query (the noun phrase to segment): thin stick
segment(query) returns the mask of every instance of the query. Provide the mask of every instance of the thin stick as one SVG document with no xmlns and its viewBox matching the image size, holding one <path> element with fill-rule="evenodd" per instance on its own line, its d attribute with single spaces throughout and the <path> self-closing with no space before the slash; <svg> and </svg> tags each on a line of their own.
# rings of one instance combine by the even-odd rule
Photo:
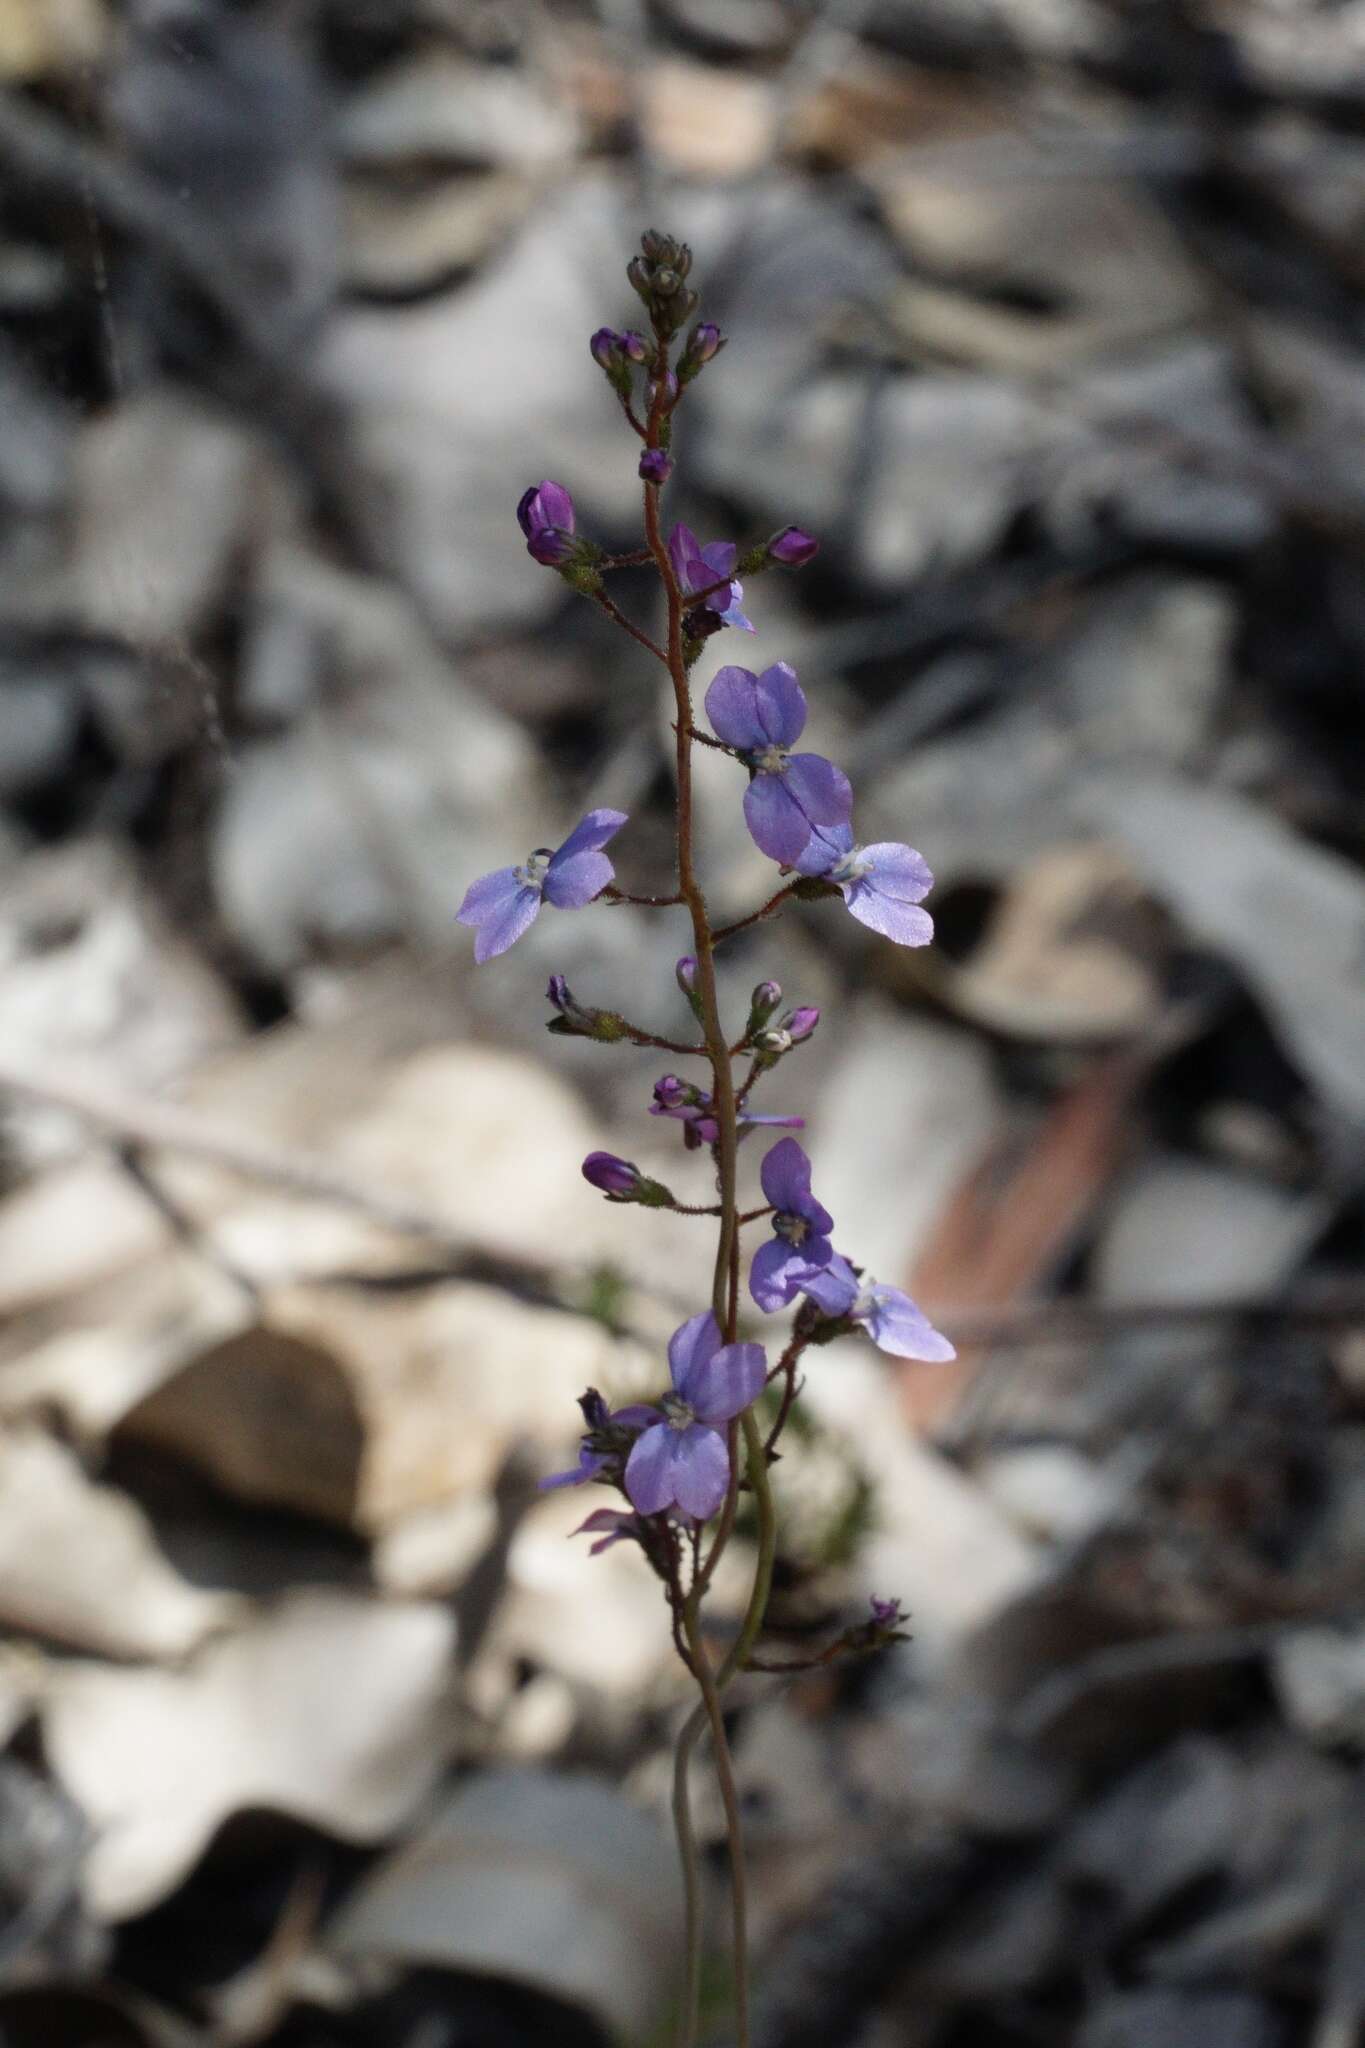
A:
<svg viewBox="0 0 1365 2048">
<path fill-rule="evenodd" d="M 633 623 L 603 590 L 593 592 L 593 599 L 604 612 L 662 664 L 668 666 L 668 656 L 651 637 Z"/>
</svg>

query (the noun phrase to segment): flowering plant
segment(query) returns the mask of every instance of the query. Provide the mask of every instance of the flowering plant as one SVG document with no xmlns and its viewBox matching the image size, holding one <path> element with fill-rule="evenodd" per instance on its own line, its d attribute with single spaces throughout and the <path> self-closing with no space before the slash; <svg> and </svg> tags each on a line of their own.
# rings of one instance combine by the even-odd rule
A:
<svg viewBox="0 0 1365 2048">
<path fill-rule="evenodd" d="M 740 1140 L 760 1128 L 802 1129 L 801 1116 L 753 1112 L 749 1099 L 760 1080 L 815 1032 L 820 1011 L 799 1005 L 780 1017 L 783 991 L 771 981 L 755 988 L 742 1030 L 732 1039 L 718 1013 L 716 947 L 791 900 L 838 899 L 869 929 L 903 946 L 927 944 L 934 928 L 921 904 L 933 882 L 922 856 L 902 843 L 855 843 L 849 779 L 822 755 L 793 751 L 806 723 L 807 703 L 794 669 L 780 661 L 757 675 L 738 664 L 719 667 L 704 696 L 710 736 L 697 730 L 689 678 L 707 639 L 728 628 L 751 633 L 741 579 L 810 561 L 818 542 L 791 524 L 742 555 L 734 541 L 701 542 L 680 522 L 664 535 L 660 498 L 671 474 L 675 414 L 689 386 L 725 344 L 717 326 L 701 321 L 677 344 L 698 303 L 687 245 L 650 231 L 626 273 L 648 316 L 650 334 L 599 329 L 588 344 L 641 445 L 644 546 L 614 557 L 578 531 L 571 492 L 549 478 L 525 491 L 516 511 L 530 554 L 603 610 L 666 670 L 674 700 L 676 890 L 667 896 L 636 896 L 619 888 L 604 848 L 629 821 L 617 810 L 591 810 L 561 844 L 472 882 L 457 916 L 476 931 L 476 961 L 499 957 L 526 931 L 544 904 L 567 911 L 601 900 L 686 909 L 693 949 L 677 962 L 676 978 L 701 1040 L 664 1041 L 614 1011 L 580 1005 L 559 973 L 548 984 L 552 1032 L 654 1047 L 704 1063 L 705 1087 L 669 1072 L 656 1083 L 650 1114 L 679 1121 L 686 1149 L 710 1153 L 716 1201 L 687 1205 L 629 1161 L 599 1150 L 584 1159 L 583 1176 L 609 1200 L 717 1219 L 712 1299 L 676 1329 L 668 1346 L 669 1386 L 655 1402 L 613 1410 L 593 1388 L 580 1401 L 585 1428 L 575 1466 L 541 1482 L 548 1487 L 607 1485 L 625 1499 L 624 1508 L 596 1508 L 581 1526 L 595 1553 L 623 1541 L 636 1545 L 665 1588 L 677 1651 L 702 1696 L 678 1738 L 673 1803 L 684 1874 L 687 1975 L 680 2048 L 695 2042 L 700 1972 L 700 1881 L 688 1805 L 688 1764 L 700 1734 L 709 1727 L 728 1827 L 734 1920 L 737 2040 L 749 2041 L 744 1864 L 739 1810 L 721 1707 L 723 1689 L 743 1669 L 778 1669 L 757 1654 L 775 1561 L 777 1517 L 769 1469 L 799 1390 L 798 1364 L 806 1348 L 855 1332 L 902 1359 L 949 1360 L 953 1347 L 899 1288 L 874 1282 L 834 1246 L 834 1219 L 812 1192 L 811 1163 L 796 1137 L 780 1136 L 760 1161 L 761 1206 L 739 1209 L 737 1156 Z M 698 742 L 722 751 L 747 772 L 743 813 L 754 844 L 780 867 L 781 886 L 756 911 L 727 925 L 712 925 L 695 860 L 691 757 Z M 753 1589 L 737 1639 L 714 1668 L 703 1642 L 699 1611 L 734 1527 L 741 1489 L 751 1492 L 759 1534 Z M 765 1315 L 797 1305 L 787 1342 L 771 1367 L 763 1344 L 740 1340 L 741 1232 L 762 1221 L 771 1229 L 750 1260 L 747 1293 Z M 622 613 L 605 587 L 612 570 L 651 564 L 661 583 L 668 624 L 662 645 Z M 901 1637 L 899 1602 L 874 1598 L 869 1613 L 809 1662 L 878 1648 Z M 770 1386 L 779 1399 L 765 1431 L 755 1405 Z"/>
</svg>

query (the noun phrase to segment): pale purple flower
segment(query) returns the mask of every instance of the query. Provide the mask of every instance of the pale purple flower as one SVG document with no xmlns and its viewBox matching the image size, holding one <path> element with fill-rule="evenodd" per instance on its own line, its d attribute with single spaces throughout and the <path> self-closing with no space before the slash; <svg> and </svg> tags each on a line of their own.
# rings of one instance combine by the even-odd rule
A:
<svg viewBox="0 0 1365 2048">
<path fill-rule="evenodd" d="M 772 536 L 766 544 L 767 552 L 771 559 L 786 567 L 802 567 L 813 557 L 819 548 L 818 539 L 796 525 L 788 525 Z"/>
<path fill-rule="evenodd" d="M 706 690 L 705 709 L 716 736 L 736 750 L 754 773 L 744 797 L 745 821 L 756 844 L 769 858 L 791 866 L 807 848 L 817 827 L 845 826 L 852 812 L 852 791 L 846 775 L 823 756 L 790 753 L 805 726 L 808 706 L 794 669 L 780 661 L 757 675 L 740 666 L 722 667 Z"/>
<path fill-rule="evenodd" d="M 801 1288 L 828 1317 L 850 1320 L 864 1329 L 878 1348 L 894 1356 L 928 1362 L 945 1362 L 956 1358 L 955 1348 L 904 1291 L 859 1274 L 845 1257 L 835 1252 L 824 1268 L 801 1283 Z"/>
<path fill-rule="evenodd" d="M 588 812 L 557 850 L 536 849 L 521 866 L 503 868 L 480 877 L 468 887 L 456 920 L 476 929 L 475 958 L 479 964 L 503 953 L 521 937 L 539 913 L 542 898 L 559 909 L 580 909 L 599 895 L 615 876 L 613 866 L 601 849 L 627 821 L 627 814 L 608 808 Z"/>
<path fill-rule="evenodd" d="M 517 506 L 517 519 L 527 540 L 528 552 L 539 562 L 548 566 L 560 566 L 575 553 L 575 513 L 571 495 L 565 487 L 547 478 L 524 493 Z"/>
<path fill-rule="evenodd" d="M 763 1162 L 760 1176 L 764 1195 L 775 1211 L 772 1221 L 775 1235 L 756 1252 L 751 1266 L 750 1292 L 760 1308 L 769 1313 L 790 1303 L 798 1292 L 807 1287 L 834 1254 L 830 1238 L 834 1220 L 812 1194 L 810 1160 L 795 1139 L 786 1138 L 771 1148 Z"/>
<path fill-rule="evenodd" d="M 668 541 L 668 550 L 674 573 L 685 595 L 705 590 L 722 578 L 729 579 L 727 587 L 714 591 L 705 600 L 705 608 L 716 613 L 722 623 L 753 633 L 755 628 L 740 608 L 743 593 L 742 584 L 733 576 L 738 550 L 733 542 L 713 542 L 701 547 L 692 531 L 681 522 L 672 528 Z"/>
<path fill-rule="evenodd" d="M 723 1503 L 730 1479 L 729 1451 L 722 1427 L 750 1406 L 762 1391 L 766 1380 L 766 1355 L 759 1344 L 723 1344 L 717 1318 L 709 1311 L 690 1318 L 673 1333 L 668 1349 L 672 1390 L 659 1405 L 661 1416 L 636 1439 L 625 1468 L 625 1489 L 635 1507 L 642 1514 L 655 1514 L 674 1506 L 698 1521 L 707 1521 Z"/>
<path fill-rule="evenodd" d="M 883 1600 L 874 1595 L 870 1599 L 871 1625 L 879 1631 L 893 1630 L 901 1626 L 906 1618 L 902 1610 L 898 1596 Z"/>
<path fill-rule="evenodd" d="M 615 331 L 604 327 L 595 331 L 590 340 L 590 353 L 601 368 L 609 372 L 620 365 L 623 353 L 623 337 Z"/>
<path fill-rule="evenodd" d="M 933 875 L 920 853 L 905 844 L 888 842 L 859 847 L 854 842 L 850 824 L 816 825 L 806 847 L 792 863 L 802 875 L 822 878 L 838 886 L 852 915 L 875 932 L 907 947 L 930 943 L 933 935 L 933 917 L 918 906 L 933 884 Z"/>
<path fill-rule="evenodd" d="M 715 1143 L 719 1135 L 719 1124 L 715 1117 L 711 1095 L 674 1075 L 667 1075 L 655 1084 L 650 1114 L 673 1118 L 683 1122 L 685 1142 L 689 1148 Z M 741 1138 L 754 1128 L 773 1127 L 791 1129 L 804 1129 L 805 1119 L 799 1116 L 753 1115 L 741 1108 L 737 1118 L 738 1134 Z"/>
</svg>

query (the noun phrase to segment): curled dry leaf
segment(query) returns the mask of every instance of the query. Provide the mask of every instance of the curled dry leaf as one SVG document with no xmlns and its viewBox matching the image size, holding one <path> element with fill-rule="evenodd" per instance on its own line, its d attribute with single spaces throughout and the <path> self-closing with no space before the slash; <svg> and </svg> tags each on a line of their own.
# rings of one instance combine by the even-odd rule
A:
<svg viewBox="0 0 1365 2048">
<path fill-rule="evenodd" d="M 527 1983 L 594 2012 L 626 2039 L 641 2040 L 658 2021 L 672 1982 L 671 1960 L 677 1953 L 678 1880 L 671 1846 L 663 1830 L 616 1789 L 588 1776 L 509 1770 L 482 1775 L 463 1787 L 427 1830 L 380 1865 L 349 1902 L 334 1931 L 334 1943 L 345 1956 L 442 1965 Z"/>
<path fill-rule="evenodd" d="M 428 1794 L 443 1765 L 450 1734 L 448 1688 L 455 1629 L 450 1613 L 433 1604 L 381 1604 L 334 1594 L 294 1595 L 238 1633 L 206 1647 L 184 1671 L 126 1670 L 73 1663 L 53 1681 L 44 1709 L 44 1729 L 53 1766 L 96 1832 L 82 1880 L 87 1903 L 99 1917 L 117 1919 L 146 1910 L 180 1883 L 223 1821 L 252 1806 L 286 1812 L 356 1843 L 381 1840 Z"/>
</svg>

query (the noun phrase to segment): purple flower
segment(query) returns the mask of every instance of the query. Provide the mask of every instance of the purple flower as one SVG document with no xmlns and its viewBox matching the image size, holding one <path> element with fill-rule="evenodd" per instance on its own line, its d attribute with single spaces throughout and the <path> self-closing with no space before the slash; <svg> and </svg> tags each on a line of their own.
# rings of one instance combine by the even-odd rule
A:
<svg viewBox="0 0 1365 2048">
<path fill-rule="evenodd" d="M 784 1019 L 781 1027 L 793 1044 L 801 1043 L 810 1037 L 818 1026 L 821 1012 L 817 1006 L 802 1006 L 795 1009 Z"/>
<path fill-rule="evenodd" d="M 733 542 L 714 542 L 701 547 L 689 527 L 678 522 L 669 534 L 668 549 L 674 573 L 684 594 L 699 592 L 713 585 L 721 578 L 729 578 L 728 588 L 713 591 L 705 601 L 705 608 L 718 614 L 721 623 L 750 632 L 756 630 L 740 608 L 743 593 L 742 584 L 732 576 L 738 556 Z"/>
<path fill-rule="evenodd" d="M 758 677 L 748 668 L 718 668 L 706 693 L 706 712 L 712 731 L 747 762 L 754 776 L 744 794 L 744 818 L 757 848 L 788 868 L 808 846 L 816 826 L 844 826 L 853 813 L 853 794 L 843 770 L 820 754 L 794 754 L 790 751 L 806 724 L 806 698 L 793 668 L 777 660 Z"/>
<path fill-rule="evenodd" d="M 687 344 L 686 351 L 687 357 L 699 366 L 713 359 L 725 342 L 718 326 L 709 322 L 700 322 L 694 328 Z"/>
<path fill-rule="evenodd" d="M 477 879 L 467 890 L 456 920 L 477 929 L 475 960 L 480 963 L 504 953 L 527 930 L 538 914 L 543 898 L 560 909 L 577 909 L 592 901 L 614 878 L 612 863 L 600 850 L 627 821 L 627 813 L 599 808 L 586 815 L 557 850 L 536 849 L 521 866 L 501 868 Z"/>
<path fill-rule="evenodd" d="M 835 1252 L 824 1268 L 801 1283 L 801 1288 L 828 1317 L 850 1320 L 864 1329 L 878 1348 L 894 1356 L 929 1362 L 947 1362 L 957 1356 L 954 1345 L 932 1325 L 921 1309 L 901 1290 L 859 1274 L 845 1257 Z"/>
<path fill-rule="evenodd" d="M 639 331 L 627 329 L 619 337 L 620 344 L 628 359 L 637 364 L 643 364 L 649 359 L 651 351 L 645 338 Z"/>
<path fill-rule="evenodd" d="M 818 551 L 820 541 L 796 525 L 788 525 L 772 536 L 766 544 L 768 557 L 784 566 L 803 567 Z"/>
<path fill-rule="evenodd" d="M 590 352 L 600 367 L 610 372 L 621 363 L 623 348 L 623 337 L 614 330 L 604 327 L 595 331 L 590 340 Z"/>
<path fill-rule="evenodd" d="M 933 875 L 920 853 L 904 844 L 888 842 L 856 847 L 850 824 L 816 825 L 806 847 L 792 863 L 803 875 L 820 877 L 838 886 L 851 913 L 867 927 L 901 945 L 916 946 L 929 943 L 933 935 L 933 918 L 918 906 L 933 884 Z"/>
<path fill-rule="evenodd" d="M 683 1123 L 685 1144 L 691 1149 L 717 1142 L 719 1131 L 710 1094 L 669 1074 L 655 1084 L 651 1114 L 675 1118 Z M 755 1127 L 804 1128 L 805 1120 L 801 1116 L 752 1115 L 741 1109 L 738 1115 L 738 1135 L 742 1137 Z"/>
<path fill-rule="evenodd" d="M 760 1178 L 765 1196 L 774 1209 L 773 1224 L 774 1235 L 754 1256 L 750 1276 L 750 1291 L 758 1306 L 768 1313 L 788 1304 L 834 1256 L 829 1234 L 834 1220 L 811 1193 L 809 1159 L 799 1144 L 788 1137 L 772 1147 L 763 1161 Z"/>
<path fill-rule="evenodd" d="M 527 540 L 528 552 L 539 562 L 548 566 L 559 566 L 574 554 L 575 514 L 571 495 L 565 487 L 548 479 L 524 492 L 517 508 L 517 519 Z"/>
<path fill-rule="evenodd" d="M 674 1506 L 699 1521 L 707 1521 L 723 1503 L 730 1479 L 729 1449 L 721 1427 L 754 1403 L 766 1381 L 766 1355 L 759 1344 L 723 1344 L 717 1318 L 709 1311 L 691 1318 L 673 1333 L 668 1352 L 673 1391 L 660 1402 L 661 1418 L 637 1437 L 625 1469 L 625 1489 L 639 1513 L 652 1515 Z"/>
<path fill-rule="evenodd" d="M 661 487 L 668 481 L 673 469 L 672 460 L 663 449 L 644 449 L 640 457 L 638 471 L 641 480 Z"/>
<path fill-rule="evenodd" d="M 871 1625 L 879 1631 L 893 1630 L 901 1626 L 905 1618 L 898 1596 L 883 1600 L 874 1595 L 870 1599 Z"/>
</svg>

